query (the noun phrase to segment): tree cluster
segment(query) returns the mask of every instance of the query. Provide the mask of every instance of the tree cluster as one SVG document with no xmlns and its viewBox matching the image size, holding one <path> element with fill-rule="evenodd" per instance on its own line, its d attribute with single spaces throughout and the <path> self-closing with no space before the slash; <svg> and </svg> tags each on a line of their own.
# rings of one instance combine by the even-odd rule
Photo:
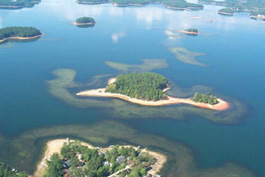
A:
<svg viewBox="0 0 265 177">
<path fill-rule="evenodd" d="M 117 93 L 118 93 L 129 96 L 130 97 L 145 100 L 151 100 L 156 101 L 166 97 L 165 93 L 162 91 L 167 87 L 168 83 L 167 79 L 163 76 L 159 74 L 147 72 L 145 73 L 137 73 L 133 72 L 133 73 L 122 75 L 117 76 L 116 81 L 108 86 L 106 89 L 106 92 Z"/>
<path fill-rule="evenodd" d="M 14 169 L 11 169 L 10 167 L 3 163 L 0 163 L 0 177 L 26 177 L 28 176 L 26 172 L 18 172 Z"/>
<path fill-rule="evenodd" d="M 20 8 L 25 7 L 31 7 L 35 4 L 40 2 L 42 0 L 18 0 L 14 1 L 8 0 L 0 0 L 0 6 L 11 6 Z M 0 7 L 3 8 L 9 8 L 7 7 Z"/>
<path fill-rule="evenodd" d="M 194 28 L 187 28 L 189 29 L 185 29 L 185 31 L 189 32 L 198 33 L 198 29 Z"/>
<path fill-rule="evenodd" d="M 32 37 L 37 36 L 41 34 L 40 30 L 37 29 L 33 27 L 7 27 L 5 28 L 1 28 L 0 31 L 0 40 L 11 37 Z"/>
<path fill-rule="evenodd" d="M 95 20 L 91 17 L 81 17 L 83 18 L 78 18 L 76 21 L 76 23 L 82 23 L 80 24 L 85 23 L 95 23 Z"/>
<path fill-rule="evenodd" d="M 217 97 L 212 95 L 211 93 L 207 93 L 205 94 L 196 92 L 192 98 L 191 96 L 191 100 L 196 101 L 194 102 L 198 102 L 207 103 L 213 105 L 218 103 Z"/>
</svg>

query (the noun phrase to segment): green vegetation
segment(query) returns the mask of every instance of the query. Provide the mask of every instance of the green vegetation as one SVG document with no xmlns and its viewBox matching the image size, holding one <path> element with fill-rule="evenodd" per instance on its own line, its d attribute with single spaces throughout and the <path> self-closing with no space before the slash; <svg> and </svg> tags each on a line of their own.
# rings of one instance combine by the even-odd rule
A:
<svg viewBox="0 0 265 177">
<path fill-rule="evenodd" d="M 209 92 L 205 94 L 196 92 L 192 98 L 191 96 L 191 100 L 192 100 L 196 102 L 207 103 L 213 105 L 218 103 L 217 99 L 218 98 L 214 96 Z"/>
<path fill-rule="evenodd" d="M 94 24 L 95 22 L 95 20 L 91 17 L 81 17 L 83 18 L 78 18 L 76 21 L 76 23 L 81 24 L 85 24 L 89 23 Z"/>
<path fill-rule="evenodd" d="M 166 78 L 163 76 L 159 74 L 147 72 L 145 73 L 135 73 L 135 72 L 125 75 L 121 75 L 117 76 L 116 81 L 108 86 L 107 85 L 106 92 L 117 93 L 119 93 L 134 98 L 146 100 L 151 100 L 156 101 L 166 97 L 166 95 L 163 91 L 167 86 L 168 82 Z"/>
<path fill-rule="evenodd" d="M 111 2 L 118 6 L 123 6 L 121 7 L 128 6 L 141 6 L 153 3 L 160 3 L 170 8 L 177 9 L 203 9 L 203 5 L 199 4 L 192 3 L 188 3 L 184 0 L 79 0 L 76 2 L 83 4 L 99 4 L 109 2 Z"/>
<path fill-rule="evenodd" d="M 161 69 L 169 67 L 168 66 L 167 62 L 166 64 L 166 59 L 143 59 L 143 64 L 136 65 L 130 64 L 117 63 L 117 62 L 106 61 L 105 64 L 117 70 L 125 72 L 145 72 L 157 69 Z"/>
<path fill-rule="evenodd" d="M 5 28 L 1 28 L 0 31 L 0 40 L 1 40 L 12 37 L 32 37 L 36 36 L 41 35 L 40 29 L 39 31 L 38 29 L 31 27 L 7 27 Z"/>
<path fill-rule="evenodd" d="M 222 13 L 222 11 L 224 12 L 229 11 L 229 13 L 236 12 L 249 12 L 251 16 L 264 15 L 265 15 L 265 1 L 263 0 L 248 0 L 244 1 L 236 0 L 227 0 L 223 1 L 209 0 L 200 0 L 201 3 L 215 4 L 218 5 L 226 6 L 226 8 L 220 10 Z"/>
<path fill-rule="evenodd" d="M 28 176 L 26 172 L 17 172 L 17 170 L 13 169 L 12 169 L 5 164 L 4 163 L 0 163 L 0 177 L 26 177 Z"/>
<path fill-rule="evenodd" d="M 185 30 L 185 31 L 198 33 L 198 29 L 194 28 L 189 28 Z"/>
<path fill-rule="evenodd" d="M 0 0 L 0 9 L 17 9 L 25 7 L 33 7 L 34 5 L 39 3 L 40 2 L 42 1 L 40 0 Z"/>
<path fill-rule="evenodd" d="M 219 10 L 218 11 L 219 14 L 232 15 L 235 13 L 235 10 L 231 8 L 223 8 Z"/>
<path fill-rule="evenodd" d="M 51 159 L 47 161 L 48 167 L 44 177 L 53 177 L 62 176 L 66 174 L 73 176 L 105 177 L 110 175 L 119 171 L 121 176 L 126 175 L 129 177 L 138 177 L 145 176 L 151 165 L 155 162 L 154 158 L 147 153 L 139 149 L 136 150 L 132 147 L 114 146 L 110 146 L 110 150 L 100 149 L 102 148 L 91 149 L 86 146 L 82 145 L 79 141 L 75 141 L 68 144 L 65 142 L 61 150 L 60 155 L 56 153 L 52 155 Z"/>
</svg>

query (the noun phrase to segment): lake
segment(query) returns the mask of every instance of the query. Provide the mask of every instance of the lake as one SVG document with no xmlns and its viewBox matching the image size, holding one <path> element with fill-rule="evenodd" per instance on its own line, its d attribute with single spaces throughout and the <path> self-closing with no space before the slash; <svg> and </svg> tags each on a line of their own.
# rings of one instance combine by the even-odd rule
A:
<svg viewBox="0 0 265 177">
<path fill-rule="evenodd" d="M 222 7 L 205 5 L 204 11 L 176 11 L 167 9 L 158 4 L 141 7 L 133 7 L 119 8 L 110 4 L 94 5 L 81 5 L 72 0 L 45 0 L 32 8 L 28 8 L 17 10 L 0 10 L 0 27 L 15 26 L 32 26 L 41 30 L 44 34 L 40 39 L 29 42 L 9 42 L 0 45 L 0 135 L 1 155 L 0 160 L 9 163 L 19 169 L 32 171 L 33 167 L 29 162 L 36 162 L 40 155 L 40 150 L 36 150 L 27 164 L 19 163 L 4 155 L 9 151 L 17 151 L 14 143 L 28 132 L 40 131 L 36 136 L 43 140 L 42 144 L 35 141 L 32 145 L 42 149 L 44 140 L 59 136 L 71 136 L 82 139 L 87 139 L 72 131 L 55 132 L 51 127 L 74 126 L 84 125 L 89 126 L 103 124 L 107 121 L 128 127 L 134 131 L 143 134 L 143 140 L 128 139 L 127 136 L 115 137 L 113 142 L 109 136 L 109 141 L 102 141 L 102 145 L 112 142 L 141 144 L 151 136 L 158 137 L 169 143 L 178 143 L 189 148 L 196 164 L 194 168 L 211 170 L 224 165 L 228 162 L 234 163 L 245 169 L 252 171 L 257 176 L 265 176 L 265 142 L 264 95 L 265 85 L 264 78 L 265 54 L 263 44 L 265 37 L 265 22 L 250 20 L 247 13 L 237 13 L 234 17 L 219 16 L 216 11 Z M 210 121 L 216 114 L 187 106 L 170 106 L 155 108 L 146 108 L 114 99 L 96 98 L 78 98 L 73 94 L 83 89 L 102 87 L 107 84 L 107 79 L 123 72 L 107 65 L 106 61 L 131 65 L 139 65 L 143 63 L 142 59 L 165 59 L 167 66 L 161 67 L 160 63 L 152 71 L 162 74 L 175 84 L 171 94 L 189 96 L 198 88 L 202 90 L 210 90 L 214 93 L 229 100 L 236 100 L 241 110 L 236 113 L 227 112 L 225 116 L 234 113 L 237 121 L 230 123 L 220 121 Z M 204 55 L 195 58 L 207 67 L 180 61 L 169 49 L 172 48 L 185 48 L 189 54 L 203 53 Z M 89 28 L 78 28 L 72 24 L 78 17 L 91 16 L 97 21 L 96 26 Z M 68 84 L 62 86 L 64 79 L 52 83 L 56 78 L 56 72 L 60 74 L 67 74 L 71 79 L 76 71 L 75 83 L 70 80 Z M 188 36 L 177 31 L 188 28 L 198 28 L 201 34 L 197 36 Z M 167 169 L 173 168 L 174 160 L 167 165 Z M 16 159 L 30 158 L 21 154 Z M 157 148 L 150 141 L 150 147 Z M 164 169 L 163 174 L 170 176 Z"/>
</svg>

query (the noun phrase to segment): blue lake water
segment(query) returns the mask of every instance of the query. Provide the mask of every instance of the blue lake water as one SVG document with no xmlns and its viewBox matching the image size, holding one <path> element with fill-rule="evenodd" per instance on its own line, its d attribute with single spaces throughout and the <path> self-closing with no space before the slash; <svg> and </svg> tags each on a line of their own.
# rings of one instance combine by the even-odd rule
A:
<svg viewBox="0 0 265 177">
<path fill-rule="evenodd" d="M 207 5 L 203 11 L 175 11 L 169 10 L 159 5 L 151 5 L 139 8 L 118 8 L 109 4 L 88 6 L 78 4 L 72 0 L 45 0 L 33 8 L 17 10 L 0 10 L 0 27 L 15 26 L 33 26 L 41 30 L 44 34 L 39 40 L 28 42 L 11 42 L 0 45 L 0 133 L 6 137 L 16 136 L 31 129 L 55 125 L 72 124 L 89 124 L 110 118 L 108 114 L 101 111 L 101 107 L 81 109 L 67 104 L 51 95 L 47 90 L 47 81 L 54 77 L 51 73 L 54 69 L 69 68 L 77 71 L 77 81 L 85 83 L 94 76 L 105 74 L 117 75 L 118 71 L 105 65 L 104 61 L 113 61 L 128 64 L 140 64 L 142 59 L 166 58 L 170 67 L 154 71 L 164 75 L 179 86 L 187 89 L 195 85 L 204 85 L 214 88 L 214 92 L 226 95 L 237 99 L 246 104 L 248 110 L 244 117 L 243 122 L 233 125 L 216 124 L 194 115 L 187 115 L 188 121 L 179 121 L 171 119 L 130 119 L 123 122 L 141 131 L 163 136 L 169 139 L 183 142 L 193 150 L 197 164 L 202 168 L 219 166 L 226 162 L 234 162 L 248 168 L 258 175 L 265 176 L 265 122 L 264 95 L 265 86 L 264 77 L 265 55 L 263 43 L 265 39 L 265 22 L 250 20 L 247 14 L 243 13 L 236 14 L 232 17 L 219 16 L 216 12 L 220 7 Z M 207 55 L 198 57 L 199 61 L 210 66 L 202 67 L 181 62 L 167 49 L 170 47 L 182 47 L 195 52 L 205 53 Z M 195 37 L 180 35 L 184 38 L 166 36 L 170 31 L 186 29 L 187 28 L 197 28 L 204 34 Z M 75 19 L 83 16 L 90 16 L 96 19 L 96 25 L 92 28 L 78 28 L 72 24 Z M 214 22 L 208 22 L 207 19 L 214 19 Z M 201 19 L 191 19 L 196 16 Z"/>
</svg>

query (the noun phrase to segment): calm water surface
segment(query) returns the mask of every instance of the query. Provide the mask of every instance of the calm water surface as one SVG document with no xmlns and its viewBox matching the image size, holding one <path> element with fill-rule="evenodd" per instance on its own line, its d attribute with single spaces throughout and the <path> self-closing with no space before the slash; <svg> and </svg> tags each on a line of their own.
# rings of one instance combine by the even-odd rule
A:
<svg viewBox="0 0 265 177">
<path fill-rule="evenodd" d="M 13 42 L 0 45 L 0 132 L 4 137 L 16 136 L 30 129 L 54 125 L 73 124 L 89 124 L 109 118 L 108 114 L 102 113 L 100 108 L 82 109 L 70 106 L 59 100 L 48 93 L 46 81 L 53 78 L 51 72 L 56 69 L 63 68 L 69 68 L 77 71 L 77 81 L 86 83 L 92 76 L 104 74 L 118 74 L 119 72 L 105 65 L 104 61 L 112 61 L 130 64 L 140 64 L 142 59 L 166 58 L 169 65 L 167 69 L 155 70 L 171 79 L 180 87 L 189 88 L 194 85 L 205 85 L 214 88 L 214 92 L 227 95 L 237 99 L 247 104 L 248 112 L 244 117 L 244 121 L 237 125 L 229 125 L 215 124 L 193 115 L 188 115 L 189 121 L 178 121 L 171 119 L 135 119 L 124 122 L 143 132 L 152 133 L 174 140 L 183 142 L 193 149 L 198 166 L 203 168 L 219 166 L 228 161 L 237 163 L 245 166 L 259 175 L 265 176 L 265 128 L 264 110 L 265 88 L 264 76 L 265 56 L 263 43 L 265 39 L 265 22 L 250 20 L 247 14 L 237 14 L 233 17 L 218 16 L 215 12 L 221 7 L 213 6 L 206 6 L 204 11 L 174 11 L 166 9 L 159 5 L 154 5 L 138 8 L 118 8 L 109 4 L 88 6 L 84 5 L 79 5 L 70 0 L 45 0 L 40 4 L 31 9 L 13 10 L 0 10 L 0 27 L 15 26 L 35 26 L 45 34 L 41 39 L 31 42 Z M 168 47 L 184 47 L 191 51 L 205 53 L 206 55 L 198 58 L 200 62 L 207 64 L 211 67 L 201 67 L 180 62 L 168 51 Z M 190 28 L 197 28 L 204 34 L 196 37 L 172 38 L 166 35 L 169 31 Z M 76 19 L 83 16 L 92 16 L 97 22 L 94 28 L 78 28 L 71 23 Z M 196 20 L 192 19 L 195 15 L 203 18 Z M 216 22 L 208 22 L 207 19 L 214 19 Z"/>
</svg>

